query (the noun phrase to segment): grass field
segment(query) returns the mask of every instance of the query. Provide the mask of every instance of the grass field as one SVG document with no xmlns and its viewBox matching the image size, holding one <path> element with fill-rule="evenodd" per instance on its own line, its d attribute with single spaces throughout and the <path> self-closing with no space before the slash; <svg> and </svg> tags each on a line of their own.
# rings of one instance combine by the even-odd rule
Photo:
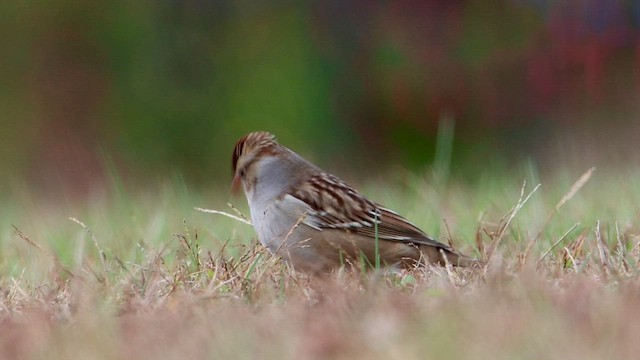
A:
<svg viewBox="0 0 640 360">
<path fill-rule="evenodd" d="M 196 207 L 215 209 L 233 214 L 226 189 L 197 194 L 179 181 L 144 189 L 132 189 L 115 182 L 110 191 L 85 200 L 42 201 L 28 189 L 16 185 L 0 204 L 0 359 L 164 359 L 291 358 L 302 359 L 351 358 L 454 359 L 635 359 L 640 353 L 640 226 L 640 170 L 564 169 L 539 173 L 534 166 L 524 166 L 519 171 L 485 172 L 473 180 L 434 182 L 431 174 L 409 174 L 401 171 L 386 179 L 356 185 L 374 200 L 396 210 L 441 241 L 451 241 L 457 249 L 488 261 L 481 270 L 429 267 L 394 273 L 341 271 L 324 278 L 311 278 L 295 273 L 256 244 L 252 227 L 227 217 L 198 211 Z M 243 197 L 231 200 L 242 212 L 247 213 Z"/>
</svg>

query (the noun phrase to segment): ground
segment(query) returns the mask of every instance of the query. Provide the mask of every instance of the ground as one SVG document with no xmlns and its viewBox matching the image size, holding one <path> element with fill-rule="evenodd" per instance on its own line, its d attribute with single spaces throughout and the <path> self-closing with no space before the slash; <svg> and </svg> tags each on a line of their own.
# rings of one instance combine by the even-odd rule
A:
<svg viewBox="0 0 640 360">
<path fill-rule="evenodd" d="M 297 273 L 258 246 L 251 226 L 225 216 L 197 211 L 196 207 L 214 209 L 236 215 L 225 190 L 195 191 L 177 181 L 153 188 L 133 189 L 119 184 L 89 199 L 43 200 L 18 185 L 2 203 L 0 248 L 0 358 L 23 359 L 39 358 L 58 359 L 290 358 L 303 359 L 350 358 L 455 359 L 614 359 L 636 358 L 640 351 L 640 282 L 638 278 L 640 254 L 640 173 L 634 170 L 562 169 L 540 174 L 528 167 L 521 171 L 498 173 L 488 171 L 472 180 L 433 181 L 433 173 L 399 174 L 387 179 L 356 184 L 374 200 L 396 210 L 433 236 L 487 262 L 482 268 L 420 267 L 403 271 L 343 269 L 329 276 L 311 277 Z M 240 212 L 246 212 L 243 198 L 231 198 Z"/>
</svg>

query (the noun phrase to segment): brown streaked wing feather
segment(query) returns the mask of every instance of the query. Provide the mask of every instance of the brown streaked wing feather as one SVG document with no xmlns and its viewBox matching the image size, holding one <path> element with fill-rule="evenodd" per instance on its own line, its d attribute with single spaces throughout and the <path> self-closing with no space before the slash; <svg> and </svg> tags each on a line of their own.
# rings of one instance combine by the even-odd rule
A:
<svg viewBox="0 0 640 360">
<path fill-rule="evenodd" d="M 416 244 L 434 246 L 448 250 L 452 250 L 448 246 L 433 239 L 427 235 L 421 230 L 399 215 L 385 208 L 378 206 L 381 221 L 378 224 L 378 237 L 382 239 L 409 242 Z M 374 238 L 376 234 L 375 226 L 365 227 L 356 229 L 357 233 Z"/>
<path fill-rule="evenodd" d="M 344 182 L 332 175 L 321 173 L 296 187 L 293 196 L 308 204 L 313 212 L 306 221 L 316 228 L 326 228 L 343 229 L 354 232 L 367 237 L 375 238 L 376 232 L 379 239 L 399 241 L 432 246 L 449 250 L 448 246 L 433 239 L 428 236 L 418 228 L 399 215 L 368 200 Z M 375 225 L 377 221 L 377 230 Z"/>
</svg>

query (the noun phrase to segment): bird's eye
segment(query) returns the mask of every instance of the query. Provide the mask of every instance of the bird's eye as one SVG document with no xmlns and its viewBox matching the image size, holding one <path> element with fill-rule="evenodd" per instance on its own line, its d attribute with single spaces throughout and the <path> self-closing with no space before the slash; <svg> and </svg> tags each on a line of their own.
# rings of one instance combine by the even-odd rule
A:
<svg viewBox="0 0 640 360">
<path fill-rule="evenodd" d="M 240 176 L 243 178 L 245 178 L 246 174 L 246 172 L 244 168 L 240 170 Z"/>
</svg>

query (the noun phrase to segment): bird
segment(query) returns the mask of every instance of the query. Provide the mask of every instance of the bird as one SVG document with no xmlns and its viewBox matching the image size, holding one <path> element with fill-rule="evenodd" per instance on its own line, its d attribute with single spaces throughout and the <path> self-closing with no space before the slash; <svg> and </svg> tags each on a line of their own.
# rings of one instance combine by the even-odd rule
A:
<svg viewBox="0 0 640 360">
<path fill-rule="evenodd" d="M 297 271 L 308 273 L 329 273 L 346 265 L 377 265 L 396 268 L 401 267 L 407 268 L 423 264 L 450 265 L 466 267 L 477 265 L 480 261 L 457 252 L 453 248 L 434 239 L 394 211 L 370 200 L 344 181 L 328 173 L 279 143 L 273 134 L 262 130 L 245 134 L 237 141 L 232 156 L 232 192 L 237 193 L 243 188 L 249 206 L 251 221 L 261 243 L 272 254 L 281 257 Z"/>
</svg>

